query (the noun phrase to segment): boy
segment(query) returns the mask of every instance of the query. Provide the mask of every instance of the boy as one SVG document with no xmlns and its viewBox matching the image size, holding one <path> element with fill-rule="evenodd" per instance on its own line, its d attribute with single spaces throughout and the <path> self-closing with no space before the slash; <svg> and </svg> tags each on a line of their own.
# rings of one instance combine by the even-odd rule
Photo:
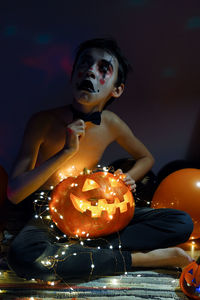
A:
<svg viewBox="0 0 200 300">
<path fill-rule="evenodd" d="M 191 219 L 186 213 L 177 210 L 141 208 L 136 209 L 134 217 L 130 224 L 118 234 L 114 234 L 103 239 L 84 241 L 84 246 L 78 243 L 59 243 L 46 225 L 38 219 L 33 217 L 33 199 L 38 191 L 43 191 L 50 196 L 50 187 L 58 184 L 63 176 L 78 175 L 85 167 L 91 169 L 95 168 L 105 149 L 111 142 L 116 141 L 136 160 L 135 166 L 126 174 L 124 181 L 134 191 L 136 182 L 144 176 L 152 167 L 154 160 L 147 148 L 135 137 L 129 127 L 115 114 L 105 109 L 109 102 L 120 97 L 123 92 L 129 66 L 115 41 L 108 39 L 94 39 L 85 42 L 80 45 L 74 64 L 71 79 L 73 98 L 72 104 L 35 114 L 28 123 L 25 133 L 19 156 L 9 180 L 8 189 L 8 197 L 10 201 L 26 213 L 26 220 L 29 221 L 18 234 L 12 244 L 8 258 L 9 265 L 20 276 L 27 278 L 35 278 L 45 280 L 53 280 L 59 277 L 66 279 L 75 277 L 107 275 L 117 273 L 122 273 L 132 267 L 145 266 L 155 267 L 162 266 L 172 266 L 183 267 L 193 260 L 180 248 L 172 247 L 187 240 L 192 232 L 193 226 Z"/>
</svg>

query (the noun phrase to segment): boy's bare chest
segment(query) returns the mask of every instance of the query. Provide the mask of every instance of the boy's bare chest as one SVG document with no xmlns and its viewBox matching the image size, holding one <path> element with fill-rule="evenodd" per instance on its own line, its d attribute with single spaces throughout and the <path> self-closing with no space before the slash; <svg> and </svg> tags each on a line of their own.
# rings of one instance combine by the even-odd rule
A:
<svg viewBox="0 0 200 300">
<path fill-rule="evenodd" d="M 112 136 L 109 130 L 105 124 L 98 125 L 94 125 L 90 123 L 86 123 L 85 136 L 80 139 L 79 150 L 75 157 L 79 160 L 83 159 L 84 161 L 89 159 L 91 160 L 98 161 L 105 149 L 112 141 Z M 66 138 L 66 127 L 61 124 L 54 123 L 54 125 L 50 127 L 45 137 L 40 149 L 38 158 L 40 162 L 44 161 L 57 153 L 62 150 L 65 144 Z"/>
</svg>

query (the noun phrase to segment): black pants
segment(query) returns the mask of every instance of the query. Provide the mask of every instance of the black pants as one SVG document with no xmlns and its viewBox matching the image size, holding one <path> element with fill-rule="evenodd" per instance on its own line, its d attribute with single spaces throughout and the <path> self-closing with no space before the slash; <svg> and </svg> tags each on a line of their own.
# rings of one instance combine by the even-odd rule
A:
<svg viewBox="0 0 200 300">
<path fill-rule="evenodd" d="M 32 218 L 13 240 L 8 257 L 9 266 L 20 276 L 28 279 L 35 278 L 45 280 L 54 280 L 60 278 L 64 279 L 79 278 L 90 278 L 98 276 L 102 276 L 120 274 L 131 270 L 131 251 L 144 250 L 150 250 L 169 247 L 182 243 L 188 240 L 193 229 L 193 224 L 190 216 L 186 213 L 182 211 L 171 209 L 154 209 L 145 207 L 143 208 L 136 207 L 134 216 L 130 224 L 123 230 L 115 234 L 101 238 L 83 241 L 84 244 L 74 240 L 75 243 L 58 241 L 55 234 L 52 235 L 51 230 L 39 219 Z"/>
</svg>

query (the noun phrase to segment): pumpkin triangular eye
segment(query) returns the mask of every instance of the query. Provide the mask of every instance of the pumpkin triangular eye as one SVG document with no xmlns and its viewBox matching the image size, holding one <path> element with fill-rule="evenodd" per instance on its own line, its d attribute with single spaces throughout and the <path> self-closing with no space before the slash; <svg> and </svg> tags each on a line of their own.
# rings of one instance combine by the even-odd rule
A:
<svg viewBox="0 0 200 300">
<path fill-rule="evenodd" d="M 195 284 L 196 284 L 196 280 L 195 278 L 191 281 Z"/>
<path fill-rule="evenodd" d="M 193 274 L 193 269 L 192 269 L 188 271 L 188 273 Z"/>
<path fill-rule="evenodd" d="M 86 179 L 82 189 L 83 192 L 95 189 L 100 187 L 94 180 L 90 179 Z"/>
</svg>

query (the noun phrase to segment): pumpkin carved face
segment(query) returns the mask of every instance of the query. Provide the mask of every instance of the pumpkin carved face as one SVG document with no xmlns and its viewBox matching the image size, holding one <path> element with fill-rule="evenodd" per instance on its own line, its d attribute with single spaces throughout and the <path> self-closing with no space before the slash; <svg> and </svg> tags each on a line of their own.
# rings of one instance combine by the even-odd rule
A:
<svg viewBox="0 0 200 300">
<path fill-rule="evenodd" d="M 200 257 L 197 259 L 198 260 L 191 263 L 187 266 L 186 266 L 182 272 L 180 279 L 180 286 L 184 293 L 192 299 L 200 299 Z"/>
<path fill-rule="evenodd" d="M 58 184 L 52 192 L 51 199 L 49 206 L 52 219 L 60 230 L 69 236 L 74 237 L 97 237 L 107 235 L 123 229 L 129 223 L 133 216 L 135 206 L 132 194 L 129 188 L 119 177 L 107 172 L 97 172 L 92 174 L 80 175 L 77 178 L 69 177 Z"/>
</svg>

